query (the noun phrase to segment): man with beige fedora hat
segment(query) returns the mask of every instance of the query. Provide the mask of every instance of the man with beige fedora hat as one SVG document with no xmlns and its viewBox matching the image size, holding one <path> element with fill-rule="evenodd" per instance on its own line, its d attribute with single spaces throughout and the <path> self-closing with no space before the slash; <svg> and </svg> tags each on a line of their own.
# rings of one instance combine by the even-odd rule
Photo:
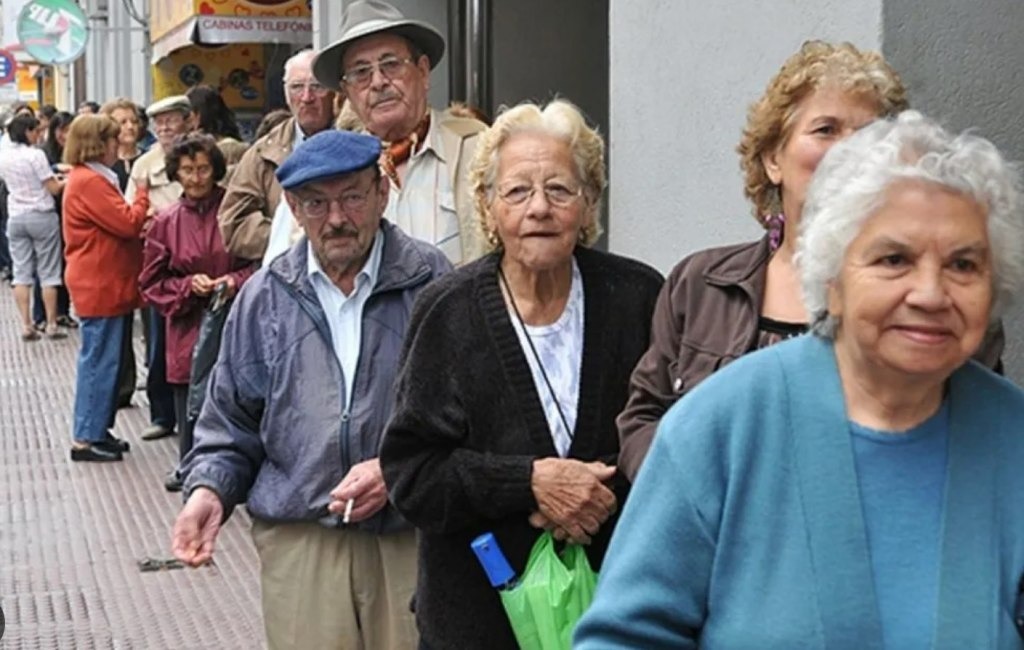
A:
<svg viewBox="0 0 1024 650">
<path fill-rule="evenodd" d="M 384 217 L 412 236 L 438 246 L 454 264 L 470 261 L 484 253 L 483 240 L 478 234 L 467 172 L 481 131 L 487 127 L 482 122 L 429 108 L 428 97 L 431 70 L 440 62 L 446 46 L 440 31 L 425 22 L 405 18 L 395 7 L 381 0 L 358 0 L 347 5 L 343 13 L 340 38 L 319 52 L 313 62 L 313 74 L 320 83 L 343 94 L 370 134 L 380 139 L 385 144 L 379 165 L 391 181 L 392 192 Z"/>
</svg>

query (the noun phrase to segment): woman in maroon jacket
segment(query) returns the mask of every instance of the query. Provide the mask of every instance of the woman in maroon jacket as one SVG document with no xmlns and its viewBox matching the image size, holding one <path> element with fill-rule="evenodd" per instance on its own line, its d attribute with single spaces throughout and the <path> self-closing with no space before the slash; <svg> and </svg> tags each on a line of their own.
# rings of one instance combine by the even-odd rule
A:
<svg viewBox="0 0 1024 650">
<path fill-rule="evenodd" d="M 166 318 L 166 348 L 167 380 L 172 387 L 180 437 L 180 451 L 182 459 L 192 445 L 192 430 L 187 418 L 186 407 L 193 349 L 197 341 L 203 313 L 215 288 L 224 283 L 227 297 L 233 296 L 241 285 L 256 269 L 250 262 L 230 255 L 225 248 L 215 218 L 225 190 L 217 185 L 227 172 L 224 156 L 211 136 L 195 134 L 179 138 L 165 158 L 167 176 L 178 181 L 183 189 L 181 198 L 157 216 L 146 238 L 143 265 L 140 281 L 144 298 Z M 171 491 L 180 490 L 180 481 L 175 470 L 164 484 Z"/>
</svg>

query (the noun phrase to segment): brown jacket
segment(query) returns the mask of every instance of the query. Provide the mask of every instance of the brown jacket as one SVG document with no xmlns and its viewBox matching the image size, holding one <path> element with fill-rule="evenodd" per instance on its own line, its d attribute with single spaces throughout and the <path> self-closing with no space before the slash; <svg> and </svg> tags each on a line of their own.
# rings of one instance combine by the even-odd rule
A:
<svg viewBox="0 0 1024 650">
<path fill-rule="evenodd" d="M 712 373 L 755 348 L 758 334 L 758 319 L 762 309 L 768 262 L 770 258 L 769 242 L 766 236 L 760 241 L 700 251 L 684 259 L 672 270 L 660 292 L 653 317 L 650 346 L 633 371 L 627 405 L 617 419 L 621 447 L 618 466 L 630 481 L 634 480 L 650 445 L 660 419 L 671 405 Z M 1004 337 L 1001 325 L 996 325 L 975 355 L 976 360 L 1000 372 Z"/>
<path fill-rule="evenodd" d="M 217 218 L 225 246 L 232 255 L 249 260 L 261 260 L 266 247 L 272 218 L 282 196 L 282 189 L 275 176 L 276 169 L 291 153 L 295 136 L 296 118 L 290 118 L 272 130 L 248 149 L 235 167 Z"/>
</svg>

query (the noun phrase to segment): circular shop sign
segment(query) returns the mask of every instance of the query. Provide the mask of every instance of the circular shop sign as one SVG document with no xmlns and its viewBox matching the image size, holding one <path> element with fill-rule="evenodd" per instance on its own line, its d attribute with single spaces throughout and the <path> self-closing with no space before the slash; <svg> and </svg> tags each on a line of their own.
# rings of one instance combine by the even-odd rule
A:
<svg viewBox="0 0 1024 650">
<path fill-rule="evenodd" d="M 40 63 L 49 64 L 67 64 L 78 58 L 84 51 L 88 36 L 87 18 L 79 6 L 71 0 L 34 0 L 23 7 L 17 21 L 17 29 L 18 39 L 27 53 Z"/>
</svg>

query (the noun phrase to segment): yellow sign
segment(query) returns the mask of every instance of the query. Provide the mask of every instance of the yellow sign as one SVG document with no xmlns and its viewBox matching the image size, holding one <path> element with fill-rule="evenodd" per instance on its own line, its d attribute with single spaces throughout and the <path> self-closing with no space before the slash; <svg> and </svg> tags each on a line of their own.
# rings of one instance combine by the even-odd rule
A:
<svg viewBox="0 0 1024 650">
<path fill-rule="evenodd" d="M 207 84 L 219 89 L 227 105 L 234 109 L 262 109 L 265 102 L 265 66 L 263 46 L 259 44 L 233 44 L 216 46 L 191 46 L 174 51 L 153 67 L 154 101 L 168 96 L 184 94 L 190 87 L 200 83 Z"/>
<path fill-rule="evenodd" d="M 311 18 L 310 0 L 150 0 L 150 40 L 154 43 L 164 36 L 190 19 L 197 16 L 270 17 Z"/>
<path fill-rule="evenodd" d="M 39 104 L 38 99 L 39 83 L 36 74 L 39 69 L 38 65 L 22 63 L 18 65 L 16 77 L 18 92 L 20 101 L 28 102 L 35 109 L 39 109 Z"/>
</svg>

